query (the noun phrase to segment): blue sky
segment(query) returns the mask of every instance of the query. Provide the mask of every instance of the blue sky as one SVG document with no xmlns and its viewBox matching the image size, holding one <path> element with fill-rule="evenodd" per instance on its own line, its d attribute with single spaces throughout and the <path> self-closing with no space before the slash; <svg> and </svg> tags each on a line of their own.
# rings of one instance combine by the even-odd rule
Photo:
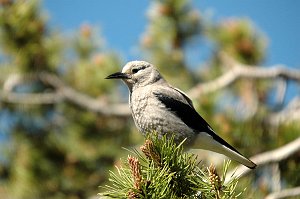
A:
<svg viewBox="0 0 300 199">
<path fill-rule="evenodd" d="M 246 17 L 252 20 L 257 27 L 268 37 L 269 41 L 268 49 L 267 64 L 285 64 L 291 67 L 296 67 L 300 68 L 300 14 L 299 10 L 300 6 L 300 1 L 294 0 L 273 1 L 269 0 L 236 1 L 236 0 L 207 0 L 203 1 L 197 1 L 197 7 L 204 9 L 209 9 L 213 10 L 216 19 L 222 19 L 220 18 L 235 16 Z"/>
<path fill-rule="evenodd" d="M 79 28 L 81 24 L 86 23 L 97 26 L 104 37 L 108 47 L 118 50 L 123 56 L 125 60 L 137 59 L 133 49 L 138 46 L 139 39 L 141 35 L 145 30 L 147 19 L 146 12 L 149 7 L 150 0 L 90 0 L 83 1 L 77 0 L 44 0 L 43 7 L 48 13 L 51 26 L 57 28 L 66 33 L 70 33 Z M 252 20 L 257 27 L 269 38 L 268 51 L 266 65 L 280 64 L 284 64 L 290 67 L 295 67 L 300 68 L 300 16 L 299 11 L 300 5 L 300 1 L 296 0 L 273 1 L 267 0 L 237 1 L 235 0 L 193 0 L 192 3 L 203 13 L 208 13 L 212 14 L 212 19 L 217 21 L 224 18 L 233 17 L 246 17 Z"/>
</svg>

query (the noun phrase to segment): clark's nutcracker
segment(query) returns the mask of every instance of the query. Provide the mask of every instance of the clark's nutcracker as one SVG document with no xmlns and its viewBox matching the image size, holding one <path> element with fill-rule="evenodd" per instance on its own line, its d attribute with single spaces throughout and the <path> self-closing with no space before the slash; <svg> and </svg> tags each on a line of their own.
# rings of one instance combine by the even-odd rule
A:
<svg viewBox="0 0 300 199">
<path fill-rule="evenodd" d="M 252 169 L 256 167 L 256 164 L 242 155 L 238 151 L 217 135 L 207 122 L 197 113 L 193 106 L 192 102 L 185 93 L 167 83 L 165 79 L 160 74 L 158 70 L 150 63 L 143 61 L 133 61 L 127 63 L 121 71 L 110 75 L 105 79 L 122 79 L 128 87 L 130 92 L 129 101 L 130 107 L 134 121 L 139 131 L 145 135 L 150 132 L 156 132 L 160 135 L 171 133 L 175 134 L 175 139 L 177 143 L 186 138 L 186 144 L 190 146 L 193 145 L 199 148 L 212 151 L 223 154 L 231 158 Z"/>
</svg>

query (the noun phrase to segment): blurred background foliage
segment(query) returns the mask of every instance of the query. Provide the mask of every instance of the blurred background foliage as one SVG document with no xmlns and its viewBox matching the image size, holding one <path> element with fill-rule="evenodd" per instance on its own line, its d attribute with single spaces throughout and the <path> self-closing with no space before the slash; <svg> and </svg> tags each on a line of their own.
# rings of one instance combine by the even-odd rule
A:
<svg viewBox="0 0 300 199">
<path fill-rule="evenodd" d="M 16 198 L 20 199 L 35 198 L 88 198 L 99 192 L 98 186 L 106 182 L 108 175 L 108 170 L 112 168 L 126 152 L 120 148 L 142 144 L 143 138 L 137 132 L 130 117 L 107 116 L 92 112 L 69 102 L 59 101 L 55 103 L 41 104 L 11 103 L 2 99 L 0 103 L 1 136 L 0 145 L 0 198 Z M 48 26 L 38 0 L 0 0 L 0 81 L 4 88 L 9 78 L 15 74 L 30 76 L 43 72 L 55 74 L 68 85 L 80 92 L 106 103 L 126 102 L 124 87 L 120 88 L 116 82 L 104 80 L 105 76 L 119 70 L 125 64 L 117 49 L 106 48 L 104 39 L 96 28 L 84 24 L 70 37 L 64 35 Z M 197 83 L 214 79 L 232 68 L 223 63 L 219 55 L 223 53 L 250 67 L 257 67 L 265 60 L 267 45 L 267 37 L 261 33 L 249 19 L 230 18 L 216 23 L 210 21 L 187 0 L 152 0 L 148 12 L 148 23 L 145 30 L 141 35 L 140 48 L 143 59 L 155 64 L 170 83 L 184 90 L 190 89 Z M 221 136 L 247 156 L 276 148 L 298 137 L 300 128 L 299 121 L 288 123 L 270 124 L 267 119 L 270 115 L 284 107 L 282 102 L 270 103 L 269 96 L 274 96 L 274 84 L 270 81 L 254 81 L 246 79 L 215 93 L 197 97 L 194 101 L 198 110 Z M 242 179 L 239 185 L 241 190 L 248 186 L 246 192 L 253 198 L 260 198 L 273 191 L 278 187 L 271 182 L 272 170 L 263 166 Z M 293 187 L 300 184 L 299 154 L 278 164 L 281 172 L 280 187 Z M 205 67 L 200 67 L 201 63 L 191 63 L 187 61 L 188 53 L 187 48 L 191 45 L 201 45 L 199 38 L 214 43 L 214 52 L 206 62 Z M 46 93 L 51 92 L 56 89 L 42 80 L 30 79 L 12 86 L 9 91 L 17 93 Z"/>
</svg>

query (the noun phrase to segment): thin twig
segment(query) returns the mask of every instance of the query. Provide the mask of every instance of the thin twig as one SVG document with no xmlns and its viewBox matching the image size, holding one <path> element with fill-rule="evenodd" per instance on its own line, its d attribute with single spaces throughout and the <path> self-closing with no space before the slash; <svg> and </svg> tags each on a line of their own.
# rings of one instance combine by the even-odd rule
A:
<svg viewBox="0 0 300 199">
<path fill-rule="evenodd" d="M 300 137 L 285 145 L 270 151 L 265 152 L 254 156 L 250 159 L 255 163 L 256 163 L 258 167 L 271 163 L 275 162 L 279 162 L 286 159 L 291 156 L 300 151 Z M 233 171 L 229 172 L 227 176 L 232 176 L 234 173 L 234 176 L 243 176 L 249 173 L 251 170 L 242 165 L 240 165 Z"/>
<path fill-rule="evenodd" d="M 300 196 L 300 187 L 295 187 L 293 188 L 286 189 L 276 192 L 272 193 L 266 196 L 265 199 L 277 199 L 290 197 L 295 196 Z"/>
<path fill-rule="evenodd" d="M 294 98 L 293 98 L 285 108 L 278 112 L 273 113 L 268 116 L 267 121 L 267 122 L 273 126 L 277 126 L 283 123 L 298 121 L 300 120 L 300 97 L 298 96 Z"/>
</svg>

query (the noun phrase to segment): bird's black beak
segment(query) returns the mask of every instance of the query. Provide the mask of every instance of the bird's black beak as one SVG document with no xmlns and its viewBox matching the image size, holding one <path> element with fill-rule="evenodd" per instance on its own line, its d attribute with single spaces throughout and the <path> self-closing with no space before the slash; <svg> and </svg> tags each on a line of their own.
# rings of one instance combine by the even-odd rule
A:
<svg viewBox="0 0 300 199">
<path fill-rule="evenodd" d="M 128 74 L 120 72 L 115 72 L 117 73 L 114 73 L 106 77 L 105 79 L 129 79 L 129 78 Z"/>
</svg>

